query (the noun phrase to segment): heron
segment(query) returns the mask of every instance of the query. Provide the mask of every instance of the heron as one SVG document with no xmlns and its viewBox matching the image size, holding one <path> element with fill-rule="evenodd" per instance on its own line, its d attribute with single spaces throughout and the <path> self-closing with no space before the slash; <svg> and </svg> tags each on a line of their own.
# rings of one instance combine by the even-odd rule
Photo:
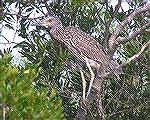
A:
<svg viewBox="0 0 150 120">
<path fill-rule="evenodd" d="M 51 27 L 50 33 L 54 38 L 64 44 L 68 49 L 75 57 L 78 60 L 86 65 L 90 73 L 90 77 L 91 76 L 89 85 L 88 90 L 86 95 L 86 93 L 87 83 L 85 79 L 84 73 L 82 67 L 79 67 L 80 75 L 81 75 L 83 91 L 82 90 L 83 99 L 87 99 L 90 93 L 94 79 L 95 79 L 95 74 L 93 70 L 94 68 L 98 73 L 102 74 L 106 73 L 108 70 L 109 66 L 115 71 L 114 67 L 115 68 L 117 64 L 112 60 L 111 60 L 109 56 L 105 54 L 105 53 L 102 49 L 102 45 L 97 42 L 93 37 L 86 33 L 81 30 L 80 28 L 73 26 L 64 27 L 59 17 L 55 16 L 48 16 L 37 22 L 32 23 L 32 25 L 37 26 Z"/>
</svg>

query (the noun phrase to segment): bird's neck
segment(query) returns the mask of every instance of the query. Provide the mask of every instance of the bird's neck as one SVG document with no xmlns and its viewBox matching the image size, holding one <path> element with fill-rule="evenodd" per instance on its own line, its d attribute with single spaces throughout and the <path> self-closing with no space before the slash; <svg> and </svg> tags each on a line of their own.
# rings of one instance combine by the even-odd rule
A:
<svg viewBox="0 0 150 120">
<path fill-rule="evenodd" d="M 62 41 L 62 39 L 64 35 L 64 27 L 62 26 L 56 26 L 52 28 L 50 32 L 54 38 L 60 41 Z"/>
</svg>

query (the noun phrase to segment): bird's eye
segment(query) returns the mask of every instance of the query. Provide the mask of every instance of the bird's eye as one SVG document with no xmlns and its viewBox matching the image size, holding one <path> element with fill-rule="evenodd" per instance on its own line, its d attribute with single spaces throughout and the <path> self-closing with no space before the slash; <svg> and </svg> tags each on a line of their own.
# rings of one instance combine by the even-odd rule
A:
<svg viewBox="0 0 150 120">
<path fill-rule="evenodd" d="M 53 21 L 50 19 L 49 18 L 47 22 L 51 23 Z"/>
</svg>

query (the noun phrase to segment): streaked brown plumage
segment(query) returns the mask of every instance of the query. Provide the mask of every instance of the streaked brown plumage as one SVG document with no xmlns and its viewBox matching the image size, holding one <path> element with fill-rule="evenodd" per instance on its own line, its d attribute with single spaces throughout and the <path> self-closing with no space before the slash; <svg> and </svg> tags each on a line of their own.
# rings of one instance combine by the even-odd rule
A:
<svg viewBox="0 0 150 120">
<path fill-rule="evenodd" d="M 65 44 L 69 50 L 76 58 L 77 59 L 83 63 L 86 64 L 89 70 L 91 75 L 91 79 L 89 87 L 87 94 L 87 96 L 89 95 L 92 85 L 95 75 L 92 70 L 91 67 L 97 70 L 98 71 L 102 71 L 102 75 L 103 74 L 107 71 L 109 71 L 109 63 L 110 64 L 112 63 L 113 65 L 111 66 L 110 67 L 115 70 L 115 69 L 116 64 L 114 64 L 111 59 L 103 52 L 102 47 L 99 43 L 95 41 L 95 39 L 78 28 L 73 26 L 71 26 L 64 28 L 61 22 L 58 17 L 54 16 L 50 16 L 39 22 L 33 24 L 33 25 L 37 25 L 51 27 L 51 31 L 50 32 L 54 38 L 61 42 Z M 80 71 L 83 83 L 83 99 L 85 99 L 86 81 L 85 81 L 83 73 L 81 69 L 80 70 Z M 114 68 L 112 68 L 112 66 L 113 66 Z"/>
</svg>

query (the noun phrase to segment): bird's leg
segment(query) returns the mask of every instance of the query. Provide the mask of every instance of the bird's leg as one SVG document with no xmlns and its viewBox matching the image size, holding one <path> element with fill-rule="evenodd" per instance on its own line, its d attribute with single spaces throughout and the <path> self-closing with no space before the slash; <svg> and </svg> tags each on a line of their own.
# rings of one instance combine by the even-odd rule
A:
<svg viewBox="0 0 150 120">
<path fill-rule="evenodd" d="M 83 99 L 85 99 L 86 87 L 86 82 L 83 71 L 82 70 L 81 68 L 80 71 L 80 72 L 82 80 L 83 93 Z"/>
<path fill-rule="evenodd" d="M 95 77 L 95 75 L 88 61 L 86 59 L 86 63 L 91 75 L 91 79 L 90 82 L 89 87 L 86 98 L 87 98 L 90 93 L 90 91 L 92 87 L 93 82 Z"/>
</svg>

